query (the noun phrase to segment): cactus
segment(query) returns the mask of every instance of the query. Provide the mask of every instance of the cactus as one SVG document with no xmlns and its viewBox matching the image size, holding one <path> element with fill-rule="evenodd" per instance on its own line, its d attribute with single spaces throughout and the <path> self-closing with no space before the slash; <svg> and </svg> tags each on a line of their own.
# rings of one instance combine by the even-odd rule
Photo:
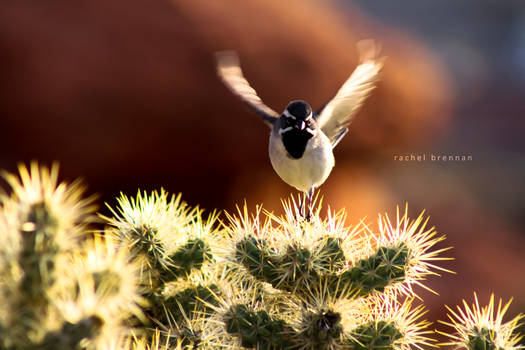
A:
<svg viewBox="0 0 525 350">
<path fill-rule="evenodd" d="M 12 190 L 0 196 L 0 299 L 5 307 L 0 313 L 0 349 L 166 350 L 171 349 L 382 349 L 405 350 L 435 345 L 423 305 L 415 305 L 417 286 L 426 288 L 425 279 L 439 271 L 449 271 L 434 264 L 447 249 L 435 249 L 434 245 L 445 238 L 428 226 L 423 214 L 412 220 L 399 208 L 393 221 L 386 215 L 380 215 L 376 226 L 362 222 L 354 226 L 345 226 L 345 211 L 321 213 L 322 204 L 318 204 L 309 221 L 302 219 L 294 198 L 283 202 L 284 215 L 278 216 L 259 207 L 251 214 L 246 205 L 235 215 L 226 213 L 227 222 L 219 222 L 216 212 L 205 218 L 201 209 L 187 205 L 179 195 L 170 197 L 166 191 L 140 192 L 134 197 L 120 196 L 115 207 L 108 206 L 112 216 L 94 215 L 93 197 L 83 198 L 80 182 L 58 183 L 58 167 L 44 168 L 33 162 L 28 169 L 21 165 L 19 175 L 3 174 Z M 451 332 L 437 331 L 450 337 L 443 345 L 474 350 L 518 350 L 521 337 L 516 330 L 522 314 L 504 324 L 503 317 L 510 303 L 495 305 L 493 295 L 486 307 L 480 307 L 476 294 L 472 307 L 466 303 L 455 311 L 449 308 L 449 322 L 440 322 L 452 328 Z M 90 225 L 99 219 L 106 225 L 102 231 L 93 231 Z"/>
<path fill-rule="evenodd" d="M 185 346 L 187 342 L 198 342 L 199 329 L 194 329 L 195 325 L 185 321 L 194 318 L 196 313 L 201 314 L 207 310 L 206 303 L 213 303 L 215 299 L 210 296 L 212 292 L 219 292 L 215 284 L 218 273 L 211 272 L 220 268 L 220 264 L 214 264 L 213 251 L 219 237 L 216 222 L 217 216 L 214 212 L 205 220 L 202 216 L 202 211 L 198 207 L 192 208 L 182 201 L 180 195 L 169 197 L 165 190 L 148 193 L 139 191 L 136 197 L 128 197 L 123 194 L 118 199 L 118 207 L 115 209 L 108 205 L 113 217 L 100 216 L 108 225 L 104 233 L 120 242 L 121 246 L 130 247 L 133 262 L 140 265 L 142 295 L 147 300 L 148 306 L 144 308 L 146 316 L 151 324 L 157 325 L 170 334 L 168 343 L 172 346 L 179 343 Z M 154 328 L 146 332 L 152 337 Z"/>
<path fill-rule="evenodd" d="M 393 344 L 399 339 L 403 337 L 403 334 L 398 330 L 393 322 L 380 321 L 378 322 L 371 322 L 362 325 L 354 330 L 355 336 L 355 340 L 353 341 L 353 345 L 356 350 L 363 350 L 371 348 L 369 347 L 386 349 L 393 348 Z"/>
<path fill-rule="evenodd" d="M 241 345 L 247 348 L 270 349 L 281 348 L 285 348 L 292 345 L 287 336 L 286 332 L 287 326 L 283 320 L 272 318 L 266 310 L 253 310 L 243 304 L 232 305 L 224 317 L 224 321 L 227 332 L 240 338 Z"/>
<path fill-rule="evenodd" d="M 494 294 L 491 294 L 489 302 L 487 306 L 481 307 L 475 292 L 474 294 L 474 303 L 470 307 L 464 299 L 463 302 L 463 309 L 458 306 L 456 311 L 447 306 L 449 322 L 439 321 L 455 330 L 453 333 L 439 332 L 449 337 L 450 341 L 442 344 L 470 350 L 508 350 L 522 348 L 518 344 L 523 337 L 515 331 L 524 315 L 520 314 L 504 324 L 503 318 L 512 300 L 503 305 L 501 298 L 495 310 L 495 305 Z"/>
<path fill-rule="evenodd" d="M 3 334 L 1 347 L 5 349 L 65 349 L 96 348 L 104 339 L 103 335 L 110 325 L 119 324 L 122 312 L 102 315 L 102 311 L 108 307 L 108 301 L 101 294 L 87 296 L 84 289 L 81 293 L 73 288 L 75 279 L 67 272 L 74 254 L 82 254 L 82 241 L 92 237 L 87 227 L 93 220 L 93 198 L 82 199 L 83 188 L 79 182 L 69 184 L 57 182 L 58 168 L 56 164 L 49 169 L 32 162 L 29 170 L 24 165 L 19 166 L 20 177 L 4 172 L 4 176 L 11 188 L 11 195 L 1 195 L 0 235 L 2 242 L 0 250 L 1 297 L 5 310 L 1 319 Z M 77 272 L 85 272 L 83 284 L 94 284 L 95 275 L 83 270 Z"/>
</svg>

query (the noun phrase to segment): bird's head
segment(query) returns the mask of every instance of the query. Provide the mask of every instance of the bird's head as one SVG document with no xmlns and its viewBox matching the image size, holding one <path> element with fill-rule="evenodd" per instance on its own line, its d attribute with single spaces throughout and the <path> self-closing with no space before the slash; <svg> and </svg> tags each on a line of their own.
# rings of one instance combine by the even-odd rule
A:
<svg viewBox="0 0 525 350">
<path fill-rule="evenodd" d="M 303 131 L 309 133 L 314 136 L 315 133 L 316 123 L 314 118 L 312 109 L 308 103 L 304 101 L 300 100 L 296 100 L 289 103 L 284 111 L 281 116 L 281 120 L 279 132 L 281 134 L 291 131 Z"/>
</svg>

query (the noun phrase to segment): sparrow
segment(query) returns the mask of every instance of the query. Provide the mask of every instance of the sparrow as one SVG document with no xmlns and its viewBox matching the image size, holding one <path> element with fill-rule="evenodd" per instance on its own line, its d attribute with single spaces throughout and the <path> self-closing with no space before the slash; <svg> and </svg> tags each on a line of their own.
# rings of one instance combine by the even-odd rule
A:
<svg viewBox="0 0 525 350">
<path fill-rule="evenodd" d="M 327 179 L 335 164 L 333 149 L 348 132 L 348 127 L 366 98 L 375 87 L 385 58 L 378 57 L 379 48 L 371 39 L 358 42 L 359 64 L 333 98 L 317 111 L 313 111 L 310 105 L 302 100 L 291 101 L 280 115 L 264 103 L 247 81 L 242 72 L 237 54 L 233 51 L 216 52 L 217 66 L 217 73 L 227 87 L 249 107 L 260 116 L 265 123 L 271 128 L 269 144 L 269 156 L 273 168 L 283 181 L 304 193 L 304 200 L 300 201 L 300 213 L 305 218 L 304 205 L 307 196 L 309 201 L 306 217 L 309 221 L 312 210 L 312 200 L 314 192 Z"/>
</svg>

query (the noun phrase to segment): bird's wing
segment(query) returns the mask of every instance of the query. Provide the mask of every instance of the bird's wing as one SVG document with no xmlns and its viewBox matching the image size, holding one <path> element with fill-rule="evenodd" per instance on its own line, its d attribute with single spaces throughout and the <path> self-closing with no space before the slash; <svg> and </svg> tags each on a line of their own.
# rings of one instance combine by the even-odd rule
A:
<svg viewBox="0 0 525 350">
<path fill-rule="evenodd" d="M 279 116 L 279 114 L 269 107 L 265 105 L 255 91 L 244 77 L 239 63 L 239 59 L 237 55 L 234 51 L 222 51 L 216 53 L 217 65 L 217 72 L 225 84 L 233 93 L 237 95 L 251 108 L 260 115 L 271 128 Z"/>
<path fill-rule="evenodd" d="M 379 73 L 383 65 L 384 58 L 378 58 L 379 48 L 372 40 L 363 40 L 358 43 L 358 49 L 360 53 L 360 63 L 348 79 L 339 90 L 334 98 L 326 104 L 320 112 L 317 118 L 318 125 L 328 137 L 334 147 L 345 133 L 345 130 L 368 95 L 374 89 L 379 77 Z"/>
</svg>

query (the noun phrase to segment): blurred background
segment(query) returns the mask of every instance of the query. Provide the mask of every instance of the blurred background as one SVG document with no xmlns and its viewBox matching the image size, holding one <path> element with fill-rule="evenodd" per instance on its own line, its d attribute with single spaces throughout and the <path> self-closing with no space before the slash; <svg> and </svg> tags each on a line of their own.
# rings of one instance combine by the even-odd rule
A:
<svg viewBox="0 0 525 350">
<path fill-rule="evenodd" d="M 438 232 L 448 235 L 443 246 L 454 246 L 448 255 L 456 260 L 439 264 L 458 273 L 430 279 L 428 285 L 441 295 L 418 290 L 430 309 L 429 320 L 444 319 L 444 304 L 455 305 L 463 298 L 471 301 L 476 290 L 484 304 L 491 292 L 506 299 L 515 296 L 509 313 L 525 312 L 525 139 L 525 1 L 472 0 L 458 1 L 406 0 L 402 2 L 354 0 L 252 0 L 195 1 L 171 0 L 40 0 L 3 1 L 0 22 L 0 168 L 15 172 L 17 163 L 34 159 L 44 164 L 60 161 L 62 179 L 84 178 L 91 193 L 99 193 L 102 213 L 104 201 L 114 204 L 119 191 L 132 195 L 139 189 L 150 190 L 162 187 L 173 193 L 182 192 L 185 201 L 209 209 L 232 210 L 246 199 L 252 207 L 259 203 L 280 213 L 280 199 L 296 192 L 274 174 L 267 155 L 268 129 L 216 78 L 213 51 L 224 49 L 238 50 L 246 76 L 268 105 L 280 112 L 291 99 L 306 99 L 316 109 L 332 97 L 357 64 L 356 41 L 372 37 L 381 43 L 387 59 L 382 81 L 359 113 L 348 134 L 335 150 L 336 167 L 320 191 L 325 203 L 336 209 L 347 208 L 349 225 L 364 217 L 373 225 L 379 212 L 394 214 L 396 206 L 408 203 L 412 217 L 425 208 Z M 471 156 L 473 161 L 431 162 L 431 155 Z M 394 160 L 394 156 L 424 155 L 428 156 L 425 162 Z"/>
</svg>

